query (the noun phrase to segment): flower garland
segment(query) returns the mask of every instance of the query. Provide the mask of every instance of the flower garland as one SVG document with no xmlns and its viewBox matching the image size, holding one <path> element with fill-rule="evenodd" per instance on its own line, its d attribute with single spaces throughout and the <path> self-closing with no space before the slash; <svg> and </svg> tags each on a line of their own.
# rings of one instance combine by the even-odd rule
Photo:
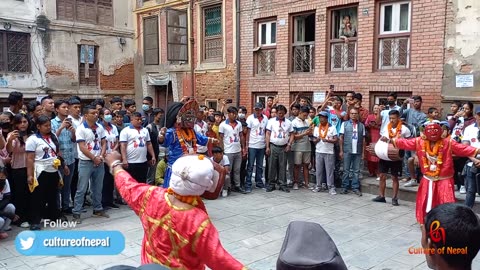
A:
<svg viewBox="0 0 480 270">
<path fill-rule="evenodd" d="M 394 135 L 394 133 L 392 133 L 392 124 L 390 121 L 388 124 L 388 131 L 389 137 L 390 139 L 399 137 L 399 136 L 401 133 L 402 121 L 399 121 L 396 127 L 396 131 Z"/>
<path fill-rule="evenodd" d="M 190 153 L 188 148 L 193 149 L 193 153 L 196 153 L 197 149 L 197 142 L 195 134 L 193 130 L 191 129 L 187 129 L 177 128 L 176 131 L 177 137 L 178 135 L 179 142 L 182 148 L 183 153 Z M 192 144 L 188 145 L 190 141 L 191 143 Z"/>
<path fill-rule="evenodd" d="M 189 204 L 193 206 L 197 206 L 198 204 L 198 200 L 201 198 L 198 196 L 186 196 L 180 195 L 174 192 L 172 188 L 169 187 L 167 190 L 167 193 L 174 196 L 176 199 L 184 203 Z"/>
<path fill-rule="evenodd" d="M 318 129 L 319 131 L 319 135 L 321 139 L 325 139 L 327 135 L 329 126 L 327 122 L 325 125 L 319 125 Z M 322 134 L 323 131 L 323 136 Z"/>
<path fill-rule="evenodd" d="M 432 150 L 430 147 L 428 141 L 424 141 L 424 147 L 425 155 L 422 157 L 423 161 L 423 166 L 426 170 L 425 175 L 431 177 L 438 177 L 440 174 L 441 165 L 443 164 L 443 140 L 440 140 L 436 142 Z M 437 157 L 437 162 L 436 160 L 435 164 L 430 163 L 426 156 L 427 154 L 432 157 Z"/>
</svg>

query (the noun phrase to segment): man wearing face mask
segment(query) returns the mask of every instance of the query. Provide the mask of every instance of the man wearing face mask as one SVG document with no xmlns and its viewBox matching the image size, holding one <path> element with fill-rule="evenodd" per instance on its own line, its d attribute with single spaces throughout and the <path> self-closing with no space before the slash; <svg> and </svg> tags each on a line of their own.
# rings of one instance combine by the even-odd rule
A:
<svg viewBox="0 0 480 270">
<path fill-rule="evenodd" d="M 245 106 L 239 106 L 238 109 L 238 115 L 237 120 L 241 123 L 242 127 L 242 131 L 244 138 L 247 134 L 247 125 L 246 118 L 247 110 Z M 242 158 L 242 162 L 240 168 L 241 169 L 240 178 L 241 186 L 245 188 L 245 184 L 247 173 L 247 171 L 248 151 L 247 150 L 247 155 L 243 155 Z"/>
<path fill-rule="evenodd" d="M 387 97 L 387 103 L 384 110 L 379 114 L 378 113 L 376 121 L 377 123 L 381 122 L 382 124 L 381 123 L 380 133 L 384 133 L 387 132 L 387 126 L 390 120 L 389 119 L 389 113 L 391 110 L 395 110 L 400 111 L 401 107 L 397 105 L 397 94 L 394 92 L 390 92 Z"/>
<path fill-rule="evenodd" d="M 142 113 L 141 111 L 142 117 L 142 126 L 145 127 L 154 121 L 155 116 L 153 112 L 153 98 L 149 96 L 145 96 L 142 103 Z"/>
</svg>

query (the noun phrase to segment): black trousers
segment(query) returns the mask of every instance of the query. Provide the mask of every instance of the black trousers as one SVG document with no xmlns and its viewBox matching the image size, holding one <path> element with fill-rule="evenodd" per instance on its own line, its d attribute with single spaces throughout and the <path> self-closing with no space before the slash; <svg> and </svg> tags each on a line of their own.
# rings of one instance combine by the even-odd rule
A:
<svg viewBox="0 0 480 270">
<path fill-rule="evenodd" d="M 454 166 L 454 182 L 457 186 L 458 189 L 460 189 L 460 186 L 464 185 L 464 176 L 462 175 L 463 169 L 465 165 L 468 160 L 468 158 L 461 157 L 453 160 Z"/>
<path fill-rule="evenodd" d="M 148 163 L 146 162 L 142 163 L 128 163 L 128 169 L 126 170 L 137 182 L 142 183 L 146 183 L 147 174 L 148 170 Z"/>
<path fill-rule="evenodd" d="M 74 200 L 77 188 L 78 182 L 78 168 L 79 160 L 77 157 L 75 160 L 75 169 L 73 177 L 72 175 L 71 188 L 71 198 L 73 202 Z"/>
<path fill-rule="evenodd" d="M 9 184 L 10 183 L 12 195 L 12 203 L 16 209 L 16 213 L 20 218 L 17 223 L 20 224 L 26 221 L 30 221 L 30 217 L 29 212 L 31 193 L 29 191 L 27 177 L 27 168 L 20 168 L 18 169 L 12 169 L 10 180 Z"/>
<path fill-rule="evenodd" d="M 112 174 L 110 174 L 108 165 L 105 162 L 104 168 L 105 166 L 105 171 L 103 183 L 102 196 L 102 204 L 104 207 L 113 204 L 113 199 L 114 183 L 114 179 Z"/>
<path fill-rule="evenodd" d="M 57 195 L 59 179 L 60 178 L 58 172 L 47 172 L 43 171 L 37 179 L 39 184 L 31 195 L 30 206 L 31 220 L 32 224 L 40 224 L 42 217 L 54 220 L 58 219 L 60 217 L 60 213 L 59 208 L 57 204 Z"/>
</svg>

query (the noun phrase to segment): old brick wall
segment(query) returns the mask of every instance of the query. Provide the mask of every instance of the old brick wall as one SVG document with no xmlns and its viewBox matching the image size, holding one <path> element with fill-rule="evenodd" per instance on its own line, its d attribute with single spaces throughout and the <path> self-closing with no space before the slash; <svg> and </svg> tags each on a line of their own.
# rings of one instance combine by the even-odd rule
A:
<svg viewBox="0 0 480 270">
<path fill-rule="evenodd" d="M 220 70 L 213 72 L 197 73 L 195 74 L 196 86 L 196 90 L 195 95 L 199 103 L 204 105 L 205 99 L 231 99 L 235 100 L 236 85 L 235 74 L 235 69 L 234 65 L 230 65 L 227 69 Z"/>
<path fill-rule="evenodd" d="M 422 95 L 424 99 L 424 108 L 440 105 L 441 95 L 443 63 L 443 45 L 445 14 L 445 1 L 438 0 L 426 1 L 411 1 L 412 12 L 411 27 L 411 43 L 410 70 L 380 71 L 375 70 L 374 55 L 377 51 L 375 44 L 376 38 L 376 23 L 378 11 L 374 0 L 361 1 L 349 0 L 311 0 L 301 1 L 289 0 L 276 2 L 264 0 L 246 0 L 241 2 L 241 35 L 242 39 L 241 56 L 241 103 L 251 107 L 254 101 L 252 96 L 256 92 L 278 92 L 280 103 L 285 104 L 290 104 L 289 92 L 308 91 L 326 91 L 332 83 L 338 91 L 353 90 L 364 94 L 364 106 L 368 106 L 369 96 L 377 92 L 399 91 Z M 328 67 L 327 50 L 327 38 L 330 31 L 327 27 L 328 9 L 334 7 L 358 3 L 358 23 L 357 27 L 358 35 L 357 68 L 356 72 L 330 72 Z M 290 14 L 305 11 L 316 11 L 315 36 L 315 72 L 298 74 L 290 73 L 289 59 L 291 55 L 290 50 L 292 20 Z M 254 38 L 257 33 L 255 29 L 255 20 L 269 17 L 275 17 L 277 21 L 276 74 L 269 76 L 254 76 Z M 285 20 L 285 25 L 279 25 L 279 20 Z M 362 14 L 364 10 L 368 10 L 368 15 Z"/>
<path fill-rule="evenodd" d="M 120 67 L 115 69 L 114 73 L 112 75 L 108 75 L 100 74 L 100 88 L 103 90 L 134 90 L 134 63 L 129 64 L 125 64 Z"/>
</svg>

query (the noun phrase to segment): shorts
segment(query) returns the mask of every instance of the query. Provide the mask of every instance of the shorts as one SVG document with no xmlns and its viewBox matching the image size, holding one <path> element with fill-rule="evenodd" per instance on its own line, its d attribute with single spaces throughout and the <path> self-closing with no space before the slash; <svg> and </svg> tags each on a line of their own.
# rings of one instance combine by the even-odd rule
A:
<svg viewBox="0 0 480 270">
<path fill-rule="evenodd" d="M 402 176 L 403 166 L 403 162 L 402 160 L 398 161 L 388 161 L 380 159 L 379 164 L 379 173 L 389 174 L 389 173 L 393 176 L 401 177 Z"/>
<path fill-rule="evenodd" d="M 305 164 L 309 164 L 311 160 L 311 152 L 294 152 L 294 164 L 297 165 Z"/>
</svg>

